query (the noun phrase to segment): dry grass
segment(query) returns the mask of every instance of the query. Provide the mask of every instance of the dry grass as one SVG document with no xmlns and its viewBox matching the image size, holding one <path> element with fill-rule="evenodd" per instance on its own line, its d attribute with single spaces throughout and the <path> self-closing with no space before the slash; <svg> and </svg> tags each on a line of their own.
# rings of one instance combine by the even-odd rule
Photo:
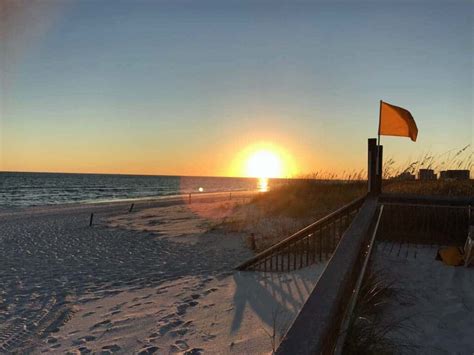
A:
<svg viewBox="0 0 474 355">
<path fill-rule="evenodd" d="M 256 206 L 266 217 L 285 217 L 290 218 L 321 217 L 361 196 L 365 193 L 367 188 L 365 182 L 323 182 L 316 180 L 305 179 L 307 180 L 295 180 L 291 183 L 255 197 L 250 203 Z"/>
<path fill-rule="evenodd" d="M 415 350 L 416 347 L 406 341 L 408 334 L 417 332 L 408 318 L 394 318 L 383 321 L 381 316 L 386 306 L 395 300 L 409 299 L 411 295 L 405 295 L 395 288 L 397 281 L 392 279 L 382 270 L 372 271 L 369 267 L 359 294 L 357 302 L 351 317 L 347 332 L 343 349 L 343 354 L 390 354 L 399 353 L 401 349 L 410 350 Z"/>
<path fill-rule="evenodd" d="M 298 179 L 288 180 L 287 184 L 279 186 L 255 197 L 248 203 L 238 207 L 233 215 L 224 222 L 223 226 L 228 229 L 255 235 L 256 251 L 260 251 L 289 236 L 304 227 L 359 197 L 363 196 L 367 190 L 366 175 L 366 171 L 345 172 L 341 175 L 321 172 L 314 173 Z M 402 164 L 397 164 L 393 159 L 389 159 L 384 162 L 384 192 L 403 193 L 427 195 L 462 196 L 474 196 L 474 180 L 461 181 L 447 180 L 424 181 L 387 180 L 404 172 L 415 172 L 422 168 L 431 168 L 438 171 L 449 169 L 467 169 L 472 170 L 472 150 L 469 145 L 460 149 L 452 150 L 440 155 L 425 154 L 415 161 Z"/>
<path fill-rule="evenodd" d="M 226 228 L 235 231 L 243 232 L 249 234 L 254 233 L 256 241 L 256 250 L 260 251 L 287 237 L 309 224 L 361 196 L 366 192 L 366 182 L 324 182 L 316 180 L 304 179 L 306 180 L 292 180 L 286 185 L 277 187 L 273 190 L 257 196 L 251 200 L 248 204 L 238 207 L 236 213 L 223 224 Z"/>
<path fill-rule="evenodd" d="M 415 161 L 407 161 L 402 163 L 398 162 L 391 158 L 385 159 L 383 167 L 383 175 L 384 179 L 388 179 L 396 177 L 403 173 L 407 173 L 416 174 L 421 169 L 432 169 L 439 174 L 440 171 L 452 169 L 457 170 L 469 170 L 472 172 L 474 166 L 473 161 L 473 151 L 471 145 L 467 145 L 459 149 L 455 148 L 443 153 L 437 155 L 429 153 L 421 154 Z"/>
</svg>

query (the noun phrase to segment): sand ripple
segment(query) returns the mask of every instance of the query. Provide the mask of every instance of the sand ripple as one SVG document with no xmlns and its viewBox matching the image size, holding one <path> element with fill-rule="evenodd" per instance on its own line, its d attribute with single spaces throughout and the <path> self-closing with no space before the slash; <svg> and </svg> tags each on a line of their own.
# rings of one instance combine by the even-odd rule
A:
<svg viewBox="0 0 474 355">
<path fill-rule="evenodd" d="M 104 225 L 87 227 L 88 214 L 81 208 L 75 213 L 55 213 L 39 215 L 26 215 L 21 218 L 4 218 L 0 223 L 0 351 L 11 351 L 35 346 L 35 340 L 55 331 L 74 312 L 73 301 L 80 297 L 82 303 L 124 291 L 152 287 L 185 275 L 208 275 L 228 270 L 249 255 L 245 250 L 213 246 L 205 240 L 194 245 L 156 238 L 151 233 L 108 228 Z"/>
</svg>

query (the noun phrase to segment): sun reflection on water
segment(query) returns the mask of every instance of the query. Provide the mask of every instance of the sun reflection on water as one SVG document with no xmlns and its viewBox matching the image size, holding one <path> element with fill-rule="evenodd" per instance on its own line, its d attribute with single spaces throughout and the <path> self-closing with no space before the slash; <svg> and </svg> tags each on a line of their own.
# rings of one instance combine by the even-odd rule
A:
<svg viewBox="0 0 474 355">
<path fill-rule="evenodd" d="M 268 190 L 268 178 L 265 178 L 263 177 L 258 179 L 257 188 L 259 192 L 267 192 Z"/>
</svg>

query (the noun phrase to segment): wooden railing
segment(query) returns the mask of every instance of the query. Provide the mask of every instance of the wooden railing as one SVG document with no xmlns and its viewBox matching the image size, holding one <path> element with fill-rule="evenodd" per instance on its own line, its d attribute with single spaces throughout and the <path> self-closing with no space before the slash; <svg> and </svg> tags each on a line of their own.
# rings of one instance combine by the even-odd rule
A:
<svg viewBox="0 0 474 355">
<path fill-rule="evenodd" d="M 323 218 L 301 230 L 280 242 L 260 253 L 254 257 L 238 266 L 236 270 L 257 271 L 262 271 L 267 272 L 280 271 L 284 272 L 299 269 L 321 261 L 328 260 L 336 248 L 342 235 L 349 226 L 365 200 L 365 196 L 355 200 Z"/>
<path fill-rule="evenodd" d="M 333 353 L 341 331 L 341 325 L 354 292 L 357 281 L 361 274 L 365 258 L 368 250 L 370 235 L 374 231 L 378 207 L 377 198 L 373 196 L 368 196 L 359 208 L 360 210 L 349 227 L 344 233 L 338 246 L 320 278 L 293 323 L 290 327 L 276 351 L 276 355 L 295 355 L 326 354 Z"/>
<path fill-rule="evenodd" d="M 404 244 L 454 245 L 462 246 L 465 242 L 472 213 L 473 197 L 422 196 L 408 195 L 382 194 L 380 200 L 385 206 L 384 215 L 381 222 L 381 240 Z"/>
</svg>

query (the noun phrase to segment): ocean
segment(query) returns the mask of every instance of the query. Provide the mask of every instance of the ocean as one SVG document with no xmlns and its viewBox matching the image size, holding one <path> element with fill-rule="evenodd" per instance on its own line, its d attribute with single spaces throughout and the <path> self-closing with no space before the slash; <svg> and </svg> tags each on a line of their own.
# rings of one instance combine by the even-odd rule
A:
<svg viewBox="0 0 474 355">
<path fill-rule="evenodd" d="M 101 202 L 169 196 L 192 193 L 205 192 L 254 191 L 262 188 L 260 180 L 255 178 L 196 177 L 181 176 L 152 176 L 97 174 L 38 173 L 0 172 L 0 208 L 23 207 L 73 203 Z M 280 184 L 287 180 L 277 179 L 269 179 L 267 189 Z"/>
</svg>

